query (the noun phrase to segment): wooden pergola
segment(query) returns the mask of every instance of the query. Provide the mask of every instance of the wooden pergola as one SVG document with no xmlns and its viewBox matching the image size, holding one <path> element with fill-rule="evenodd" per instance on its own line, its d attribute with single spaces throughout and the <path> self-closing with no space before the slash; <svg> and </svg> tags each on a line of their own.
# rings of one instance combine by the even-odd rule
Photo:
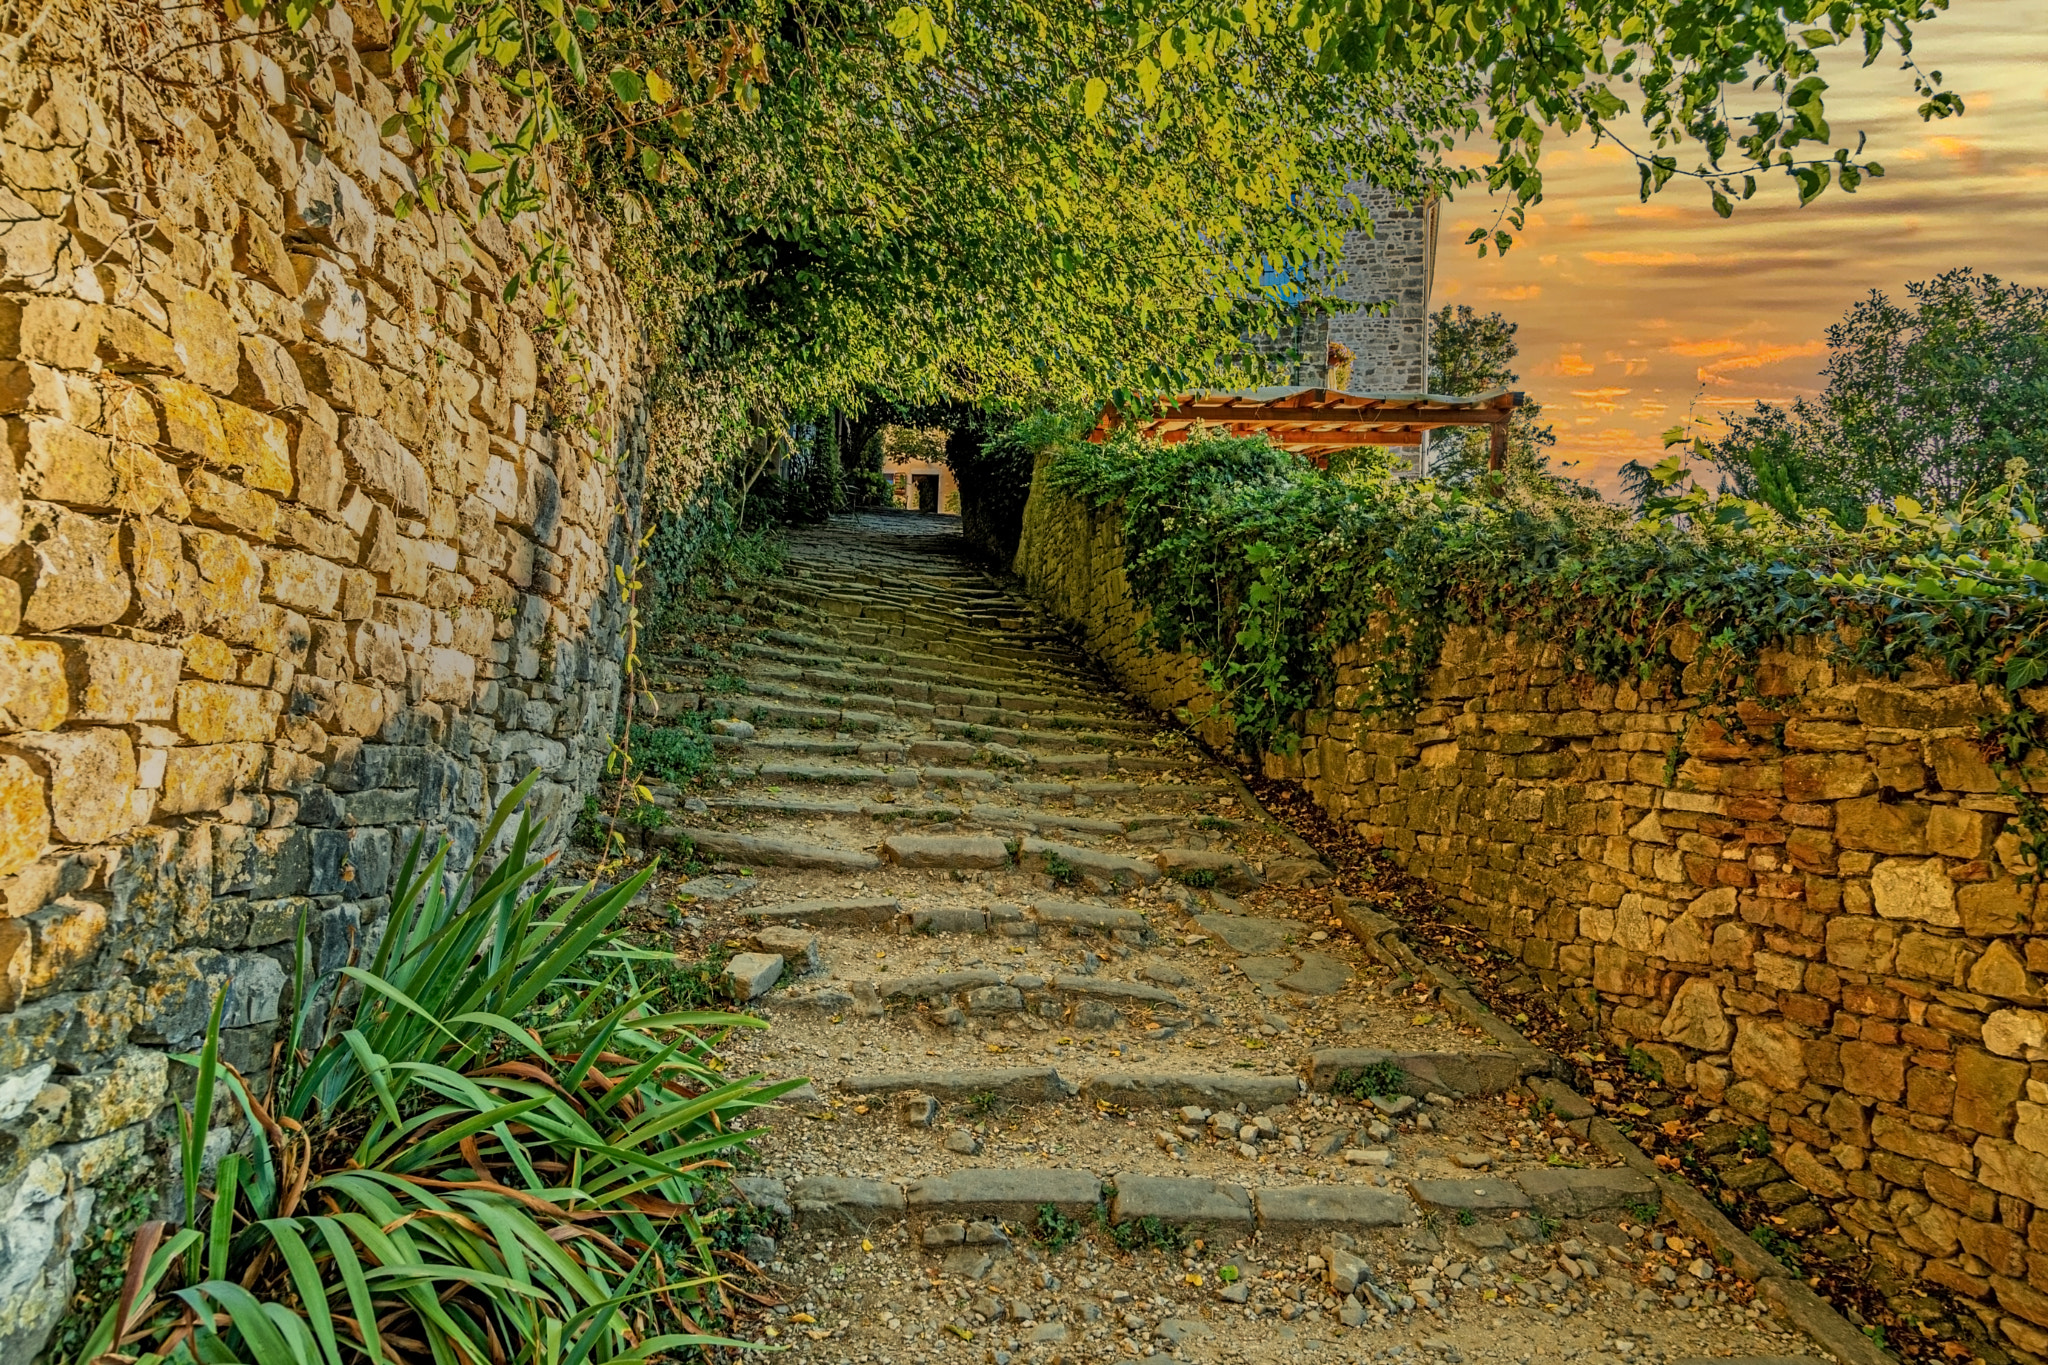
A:
<svg viewBox="0 0 2048 1365">
<path fill-rule="evenodd" d="M 1507 425 L 1524 394 L 1506 390 L 1466 397 L 1425 394 L 1360 394 L 1322 388 L 1270 387 L 1247 391 L 1187 393 L 1143 418 L 1123 413 L 1107 403 L 1087 439 L 1100 443 L 1125 420 L 1134 423 L 1140 433 L 1167 443 L 1184 442 L 1197 423 L 1219 427 L 1233 435 L 1265 434 L 1275 445 L 1325 462 L 1331 453 L 1359 446 L 1419 446 L 1424 431 L 1440 427 L 1483 426 L 1490 430 L 1489 469 L 1505 466 Z"/>
</svg>

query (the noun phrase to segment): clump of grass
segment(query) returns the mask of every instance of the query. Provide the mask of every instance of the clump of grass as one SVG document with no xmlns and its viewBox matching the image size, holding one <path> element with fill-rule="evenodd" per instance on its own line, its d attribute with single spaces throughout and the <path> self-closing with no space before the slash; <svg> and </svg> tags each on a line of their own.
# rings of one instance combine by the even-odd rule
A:
<svg viewBox="0 0 2048 1365">
<path fill-rule="evenodd" d="M 636 724 L 631 727 L 627 749 L 633 761 L 635 776 L 676 783 L 688 783 L 712 766 L 714 755 L 703 712 L 683 712 L 658 724 Z"/>
<path fill-rule="evenodd" d="M 1167 1252 L 1177 1252 L 1184 1246 L 1187 1239 L 1181 1230 L 1154 1216 L 1148 1216 L 1109 1224 L 1105 1219 L 1105 1230 L 1109 1238 L 1118 1248 L 1127 1252 L 1149 1249 Z"/>
<path fill-rule="evenodd" d="M 1051 1203 L 1040 1204 L 1036 1212 L 1032 1233 L 1033 1239 L 1051 1251 L 1061 1250 L 1077 1242 L 1083 1234 L 1084 1228 L 1080 1222 L 1064 1213 Z"/>
<path fill-rule="evenodd" d="M 1190 867 L 1178 869 L 1173 873 L 1175 880 L 1191 888 L 1207 890 L 1215 888 L 1218 882 L 1218 873 L 1214 868 Z"/>
<path fill-rule="evenodd" d="M 1044 855 L 1043 870 L 1054 883 L 1061 886 L 1071 886 L 1080 882 L 1080 872 L 1072 863 L 1058 853 L 1048 853 Z"/>
<path fill-rule="evenodd" d="M 1333 1082 L 1332 1089 L 1337 1093 L 1362 1100 L 1399 1094 L 1407 1078 L 1405 1072 L 1392 1060 L 1379 1060 L 1359 1069 L 1340 1072 Z"/>
</svg>

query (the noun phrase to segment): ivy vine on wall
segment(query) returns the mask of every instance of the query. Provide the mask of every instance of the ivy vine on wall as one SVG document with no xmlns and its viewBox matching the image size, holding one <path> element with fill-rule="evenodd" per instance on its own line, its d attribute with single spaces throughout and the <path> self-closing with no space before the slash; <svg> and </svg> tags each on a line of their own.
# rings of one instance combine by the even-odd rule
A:
<svg viewBox="0 0 2048 1365">
<path fill-rule="evenodd" d="M 1568 670 L 1605 682 L 1654 677 L 1694 660 L 1724 698 L 1750 687 L 1762 651 L 1802 637 L 1819 639 L 1838 663 L 1894 677 L 1918 660 L 1937 660 L 1952 677 L 1997 688 L 2007 705 L 1985 732 L 1986 755 L 2000 764 L 2036 863 L 2048 842 L 2048 820 L 2035 792 L 2048 790 L 2043 716 L 2048 700 L 2048 574 L 2040 504 L 2021 461 L 2007 465 L 2006 483 L 1945 510 L 1901 498 L 1850 533 L 1824 515 L 1794 524 L 1760 503 L 1698 491 L 1651 501 L 1649 515 L 1527 489 L 1498 498 L 1365 468 L 1331 474 L 1266 442 L 1198 428 L 1181 444 L 1148 442 L 1123 429 L 1104 444 L 1067 441 L 1046 468 L 1050 488 L 1120 517 L 1130 587 L 1148 611 L 1147 639 L 1161 649 L 1193 649 L 1246 750 L 1287 750 L 1297 743 L 1306 713 L 1334 702 L 1339 648 L 1365 639 L 1360 713 L 1403 715 L 1417 706 L 1450 626 L 1476 625 L 1554 641 Z"/>
</svg>

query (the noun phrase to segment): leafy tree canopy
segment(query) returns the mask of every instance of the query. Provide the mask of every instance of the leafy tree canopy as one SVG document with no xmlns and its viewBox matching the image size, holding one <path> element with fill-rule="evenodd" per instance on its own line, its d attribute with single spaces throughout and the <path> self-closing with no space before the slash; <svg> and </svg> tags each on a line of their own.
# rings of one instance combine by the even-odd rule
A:
<svg viewBox="0 0 2048 1365">
<path fill-rule="evenodd" d="M 1966 268 L 1910 284 L 1903 304 L 1875 290 L 1829 329 L 1824 389 L 1818 401 L 1799 399 L 1789 407 L 1758 404 L 1752 413 L 1733 416 L 1726 437 L 1698 448 L 1731 492 L 1769 504 L 1789 517 L 1817 508 L 1859 526 L 1865 505 L 1908 494 L 1948 502 L 2002 482 L 2008 460 L 2020 459 L 2036 470 L 2048 465 L 2048 289 L 2021 287 Z"/>
<path fill-rule="evenodd" d="M 1498 312 L 1481 314 L 1468 305 L 1447 305 L 1431 315 L 1429 339 L 1430 391 L 1439 394 L 1473 395 L 1516 386 L 1520 378 L 1512 367 L 1518 356 L 1517 325 Z M 1519 482 L 1565 484 L 1573 491 L 1595 497 L 1592 491 L 1549 470 L 1549 452 L 1557 440 L 1549 424 L 1541 422 L 1542 403 L 1526 398 L 1508 422 L 1507 474 Z M 1450 427 L 1430 433 L 1429 474 L 1441 482 L 1465 488 L 1488 471 L 1489 435 L 1483 429 Z"/>
<path fill-rule="evenodd" d="M 946 1 L 888 11 L 842 1 L 727 0 L 697 8 L 656 0 L 377 0 L 393 32 L 391 59 L 412 98 L 395 125 L 427 149 L 455 153 L 418 191 L 428 208 L 480 182 L 479 210 L 512 218 L 540 204 L 558 163 L 621 225 L 621 252 L 660 354 L 761 425 L 872 393 L 1004 403 L 1249 378 L 1241 338 L 1277 324 L 1292 305 L 1267 280 L 1332 253 L 1343 232 L 1369 221 L 1348 187 L 1365 177 L 1411 200 L 1485 182 L 1511 206 L 1480 245 L 1505 250 L 1523 206 L 1540 198 L 1542 140 L 1552 130 L 1627 138 L 1647 196 L 1677 177 L 1703 181 L 1723 214 L 1767 173 L 1791 176 L 1802 200 L 1882 171 L 1826 120 L 1818 52 L 1842 44 L 1904 57 L 1931 119 L 1961 106 L 1910 63 L 1911 32 L 1947 0 L 1429 0 Z M 566 250 L 543 236 L 526 274 L 566 325 Z M 488 143 L 454 113 L 473 98 L 504 106 L 516 133 Z M 303 25 L 318 0 L 239 0 L 252 15 Z M 1493 138 L 1498 154 L 1483 168 L 1454 165 L 1450 153 L 1473 138 Z"/>
</svg>

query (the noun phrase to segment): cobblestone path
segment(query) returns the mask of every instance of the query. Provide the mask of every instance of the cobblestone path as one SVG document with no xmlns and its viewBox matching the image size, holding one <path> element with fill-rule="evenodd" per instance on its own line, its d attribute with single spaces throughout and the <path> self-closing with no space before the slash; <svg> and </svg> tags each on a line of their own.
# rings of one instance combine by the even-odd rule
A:
<svg viewBox="0 0 2048 1365">
<path fill-rule="evenodd" d="M 726 651 L 660 678 L 666 704 L 714 712 L 721 765 L 702 796 L 662 792 L 673 819 L 651 839 L 711 865 L 682 889 L 697 946 L 725 945 L 732 992 L 774 1026 L 734 1043 L 728 1070 L 813 1078 L 775 1117 L 739 1187 L 779 1221 L 746 1245 L 775 1288 L 760 1331 L 804 1361 L 1416 1360 L 1601 1361 L 1808 1356 L 1726 1271 L 1653 1223 L 1642 1178 L 1609 1163 L 1529 1104 L 1516 1056 L 1457 1026 L 1343 932 L 1321 867 L 1266 821 L 1231 774 L 1122 695 L 1027 602 L 964 559 L 950 518 L 865 516 L 792 537 L 786 574 L 735 603 L 750 623 Z"/>
</svg>

